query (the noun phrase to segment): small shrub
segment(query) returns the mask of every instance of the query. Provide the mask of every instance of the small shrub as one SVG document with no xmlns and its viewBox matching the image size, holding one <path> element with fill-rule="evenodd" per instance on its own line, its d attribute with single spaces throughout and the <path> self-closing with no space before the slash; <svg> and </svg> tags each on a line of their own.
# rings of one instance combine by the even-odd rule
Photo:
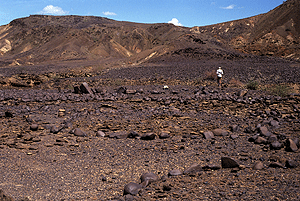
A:
<svg viewBox="0 0 300 201">
<path fill-rule="evenodd" d="M 212 70 L 213 71 L 206 71 L 204 75 L 204 79 L 207 80 L 216 80 L 217 78 L 217 76 L 216 71 Z"/>
<path fill-rule="evenodd" d="M 250 81 L 246 86 L 247 89 L 253 90 L 257 90 L 259 87 L 259 83 L 258 82 L 253 80 L 254 81 Z"/>
<path fill-rule="evenodd" d="M 274 95 L 284 97 L 292 93 L 292 88 L 289 86 L 284 84 L 282 85 L 276 85 L 270 88 L 271 94 Z"/>
</svg>

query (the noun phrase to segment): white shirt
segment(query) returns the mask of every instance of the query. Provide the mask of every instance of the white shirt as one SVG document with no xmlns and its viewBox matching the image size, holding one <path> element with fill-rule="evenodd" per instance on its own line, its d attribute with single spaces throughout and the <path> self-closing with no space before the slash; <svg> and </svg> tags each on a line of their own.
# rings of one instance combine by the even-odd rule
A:
<svg viewBox="0 0 300 201">
<path fill-rule="evenodd" d="M 223 73 L 223 70 L 219 68 L 217 71 L 217 75 L 218 77 L 222 77 Z"/>
</svg>

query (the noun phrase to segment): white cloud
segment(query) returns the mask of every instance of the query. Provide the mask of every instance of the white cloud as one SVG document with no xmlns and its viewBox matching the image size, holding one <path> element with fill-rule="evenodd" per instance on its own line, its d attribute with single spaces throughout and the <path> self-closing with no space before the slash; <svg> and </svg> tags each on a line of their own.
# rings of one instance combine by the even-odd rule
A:
<svg viewBox="0 0 300 201">
<path fill-rule="evenodd" d="M 118 15 L 116 13 L 107 11 L 102 13 L 105 15 L 108 16 Z"/>
<path fill-rule="evenodd" d="M 172 19 L 172 20 L 167 23 L 175 24 L 173 25 L 177 26 L 183 26 L 180 22 L 179 24 L 179 20 L 175 18 Z"/>
<path fill-rule="evenodd" d="M 38 13 L 42 14 L 46 14 L 61 15 L 68 14 L 68 12 L 63 10 L 62 8 L 56 6 L 50 5 L 49 5 L 44 8 L 43 9 L 41 12 Z"/>
<path fill-rule="evenodd" d="M 230 5 L 226 7 L 220 7 L 223 9 L 228 9 L 226 10 L 235 9 L 233 8 L 237 5 L 231 4 L 233 5 Z"/>
</svg>

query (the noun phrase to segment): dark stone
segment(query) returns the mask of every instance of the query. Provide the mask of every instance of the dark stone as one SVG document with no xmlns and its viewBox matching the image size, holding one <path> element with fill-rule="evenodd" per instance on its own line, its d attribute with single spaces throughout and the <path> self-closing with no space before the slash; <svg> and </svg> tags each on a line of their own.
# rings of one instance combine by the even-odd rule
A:
<svg viewBox="0 0 300 201">
<path fill-rule="evenodd" d="M 175 170 L 171 170 L 168 174 L 170 176 L 178 176 L 183 174 L 183 172 L 182 171 L 178 169 L 173 169 Z"/>
<path fill-rule="evenodd" d="M 194 174 L 198 172 L 202 171 L 202 167 L 198 164 L 192 164 L 191 166 L 184 170 L 183 174 L 187 175 L 188 174 Z"/>
<path fill-rule="evenodd" d="M 239 165 L 234 159 L 227 157 L 222 157 L 221 160 L 222 168 L 234 168 L 239 167 Z"/>
<path fill-rule="evenodd" d="M 170 185 L 165 185 L 164 183 L 163 187 L 163 191 L 170 191 L 172 188 L 171 189 Z"/>
<path fill-rule="evenodd" d="M 39 130 L 38 129 L 38 125 L 36 124 L 31 124 L 30 126 L 30 130 L 35 131 Z"/>
<path fill-rule="evenodd" d="M 255 144 L 267 144 L 267 140 L 265 138 L 258 136 L 256 140 L 255 139 Z"/>
<path fill-rule="evenodd" d="M 88 135 L 79 128 L 75 128 L 73 131 L 73 134 L 76 136 L 81 137 L 85 137 Z"/>
<path fill-rule="evenodd" d="M 128 138 L 135 138 L 139 137 L 139 133 L 135 131 L 130 131 L 129 135 L 128 133 Z"/>
<path fill-rule="evenodd" d="M 279 122 L 275 120 L 271 120 L 269 124 L 273 127 L 278 128 L 279 126 Z"/>
<path fill-rule="evenodd" d="M 143 140 L 154 140 L 156 136 L 156 134 L 152 133 L 146 133 L 148 134 L 144 134 L 141 138 Z"/>
<path fill-rule="evenodd" d="M 292 160 L 287 160 L 286 163 L 286 167 L 289 168 L 296 168 L 298 165 L 296 161 Z"/>
<path fill-rule="evenodd" d="M 126 131 L 118 131 L 114 132 L 110 134 L 109 133 L 109 138 L 122 139 L 126 139 L 128 136 L 128 132 Z"/>
<path fill-rule="evenodd" d="M 260 170 L 264 169 L 264 164 L 260 161 L 259 161 L 255 163 L 252 168 L 255 170 Z"/>
<path fill-rule="evenodd" d="M 130 194 L 131 195 L 137 195 L 138 193 L 142 188 L 143 187 L 139 184 L 132 182 L 131 182 L 125 186 L 124 189 L 124 195 Z"/>
<path fill-rule="evenodd" d="M 239 126 L 237 125 L 231 125 L 230 128 L 231 132 L 238 132 L 239 130 Z"/>
<path fill-rule="evenodd" d="M 8 118 L 12 118 L 14 116 L 12 112 L 10 111 L 5 111 L 5 117 Z"/>
<path fill-rule="evenodd" d="M 85 94 L 93 94 L 92 90 L 91 89 L 86 82 L 85 82 L 81 84 L 80 87 L 81 92 Z"/>
<path fill-rule="evenodd" d="M 291 152 L 295 152 L 299 149 L 298 148 L 296 144 L 293 140 L 289 139 L 287 139 L 286 142 L 286 150 Z"/>
<path fill-rule="evenodd" d="M 258 129 L 261 135 L 265 137 L 269 137 L 273 134 L 270 132 L 269 131 L 267 128 L 268 127 L 263 126 Z"/>
<path fill-rule="evenodd" d="M 207 131 L 203 133 L 205 139 L 213 139 L 214 137 L 214 136 L 213 132 L 209 131 Z"/>
<path fill-rule="evenodd" d="M 117 93 L 124 94 L 126 93 L 126 87 L 121 87 L 117 89 Z"/>
<path fill-rule="evenodd" d="M 221 167 L 217 165 L 206 165 L 201 168 L 204 170 L 217 170 L 221 169 Z"/>
<path fill-rule="evenodd" d="M 276 135 L 272 134 L 268 139 L 268 143 L 272 143 L 278 141 L 278 140 Z"/>
<path fill-rule="evenodd" d="M 276 142 L 272 142 L 270 145 L 270 148 L 274 150 L 281 150 L 279 149 L 283 148 L 283 144 L 278 141 L 274 141 Z"/>
<path fill-rule="evenodd" d="M 105 137 L 105 133 L 101 131 L 97 131 L 96 133 L 96 137 Z"/>
<path fill-rule="evenodd" d="M 229 133 L 225 130 L 221 129 L 215 129 L 211 132 L 213 132 L 214 136 L 227 136 L 228 134 Z"/>
<path fill-rule="evenodd" d="M 159 136 L 160 139 L 165 139 L 170 137 L 169 132 L 162 131 Z"/>
<path fill-rule="evenodd" d="M 278 162 L 273 162 L 271 163 L 270 163 L 269 167 L 276 168 L 284 168 L 284 165 Z"/>
<path fill-rule="evenodd" d="M 159 179 L 157 175 L 153 173 L 143 173 L 145 174 L 141 175 L 140 180 L 141 178 L 142 187 L 145 187 L 152 182 L 158 181 L 158 179 Z"/>
<path fill-rule="evenodd" d="M 50 129 L 50 133 L 57 134 L 59 132 L 60 132 L 61 129 L 56 126 L 52 126 Z"/>
</svg>

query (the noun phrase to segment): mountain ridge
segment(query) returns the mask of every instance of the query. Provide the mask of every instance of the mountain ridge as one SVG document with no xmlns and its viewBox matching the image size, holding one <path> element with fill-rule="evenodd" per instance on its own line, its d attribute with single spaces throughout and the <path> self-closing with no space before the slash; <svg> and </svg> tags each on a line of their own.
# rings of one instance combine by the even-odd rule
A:
<svg viewBox="0 0 300 201">
<path fill-rule="evenodd" d="M 119 21 L 101 17 L 87 16 L 77 16 L 73 15 L 65 16 L 34 15 L 24 18 L 15 19 L 7 25 L 0 26 L 0 66 L 36 65 L 46 63 L 76 61 L 96 61 L 103 63 L 121 66 L 137 65 L 159 59 L 163 61 L 171 55 L 184 59 L 231 59 L 254 55 L 265 56 L 263 55 L 295 59 L 300 59 L 300 27 L 299 0 L 289 0 L 267 13 L 247 18 L 207 26 L 188 28 L 165 23 L 148 24 Z"/>
</svg>

